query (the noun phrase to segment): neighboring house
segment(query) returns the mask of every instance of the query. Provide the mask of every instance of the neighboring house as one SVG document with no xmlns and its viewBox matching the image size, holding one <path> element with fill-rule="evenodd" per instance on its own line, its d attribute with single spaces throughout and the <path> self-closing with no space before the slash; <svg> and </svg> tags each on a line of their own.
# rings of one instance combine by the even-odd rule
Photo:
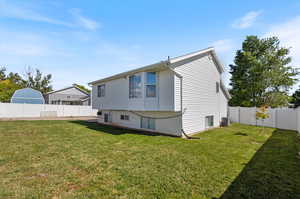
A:
<svg viewBox="0 0 300 199">
<path fill-rule="evenodd" d="M 37 90 L 35 90 L 31 88 L 24 88 L 22 89 L 16 90 L 13 95 L 11 99 L 11 103 L 29 104 L 45 104 L 45 101 L 43 96 L 41 92 Z"/>
<path fill-rule="evenodd" d="M 45 95 L 45 99 L 47 104 L 66 105 L 90 105 L 90 94 L 76 86 L 77 85 L 73 85 L 73 86 L 62 89 L 55 91 L 50 92 Z"/>
<path fill-rule="evenodd" d="M 218 127 L 223 118 L 227 117 L 227 103 L 230 96 L 221 79 L 224 69 L 219 61 L 213 48 L 208 48 L 203 50 L 170 59 L 140 68 L 95 81 L 91 82 L 92 88 L 92 108 L 99 110 L 98 114 L 99 118 L 97 122 L 137 129 L 140 129 L 178 136 L 183 136 L 181 129 L 183 129 L 187 135 L 198 132 L 214 127 Z"/>
</svg>

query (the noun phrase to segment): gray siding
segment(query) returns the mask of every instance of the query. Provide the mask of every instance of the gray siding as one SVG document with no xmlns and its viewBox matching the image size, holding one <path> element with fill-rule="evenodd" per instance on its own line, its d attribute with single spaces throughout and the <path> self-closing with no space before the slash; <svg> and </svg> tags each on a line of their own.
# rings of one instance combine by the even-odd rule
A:
<svg viewBox="0 0 300 199">
<path fill-rule="evenodd" d="M 66 101 L 64 102 L 73 101 L 80 101 L 85 98 L 89 96 L 76 88 L 72 87 L 74 88 L 70 88 L 63 90 L 51 93 L 46 95 L 46 97 L 45 97 L 48 104 L 52 104 L 52 101 Z M 82 104 L 85 105 L 89 105 L 89 100 Z"/>
</svg>

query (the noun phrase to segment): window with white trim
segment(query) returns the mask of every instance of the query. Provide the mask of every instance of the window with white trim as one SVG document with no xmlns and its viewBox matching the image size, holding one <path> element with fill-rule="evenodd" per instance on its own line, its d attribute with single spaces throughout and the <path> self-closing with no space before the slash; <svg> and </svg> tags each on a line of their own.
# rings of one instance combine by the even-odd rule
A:
<svg viewBox="0 0 300 199">
<path fill-rule="evenodd" d="M 146 129 L 156 130 L 155 129 L 155 119 L 151 118 L 143 117 L 141 117 L 141 128 Z"/>
<path fill-rule="evenodd" d="M 120 117 L 121 120 L 129 120 L 129 115 L 125 115 L 121 114 Z"/>
<path fill-rule="evenodd" d="M 142 96 L 142 88 L 141 75 L 133 75 L 129 77 L 129 98 L 141 98 Z"/>
<path fill-rule="evenodd" d="M 156 97 L 156 72 L 147 72 L 146 75 L 146 84 L 145 82 L 146 90 L 146 97 Z"/>
<path fill-rule="evenodd" d="M 205 119 L 205 124 L 206 128 L 210 128 L 214 126 L 214 116 L 206 116 Z"/>
<path fill-rule="evenodd" d="M 98 92 L 98 97 L 104 97 L 105 95 L 105 84 L 101 85 L 99 85 L 97 90 Z"/>
</svg>

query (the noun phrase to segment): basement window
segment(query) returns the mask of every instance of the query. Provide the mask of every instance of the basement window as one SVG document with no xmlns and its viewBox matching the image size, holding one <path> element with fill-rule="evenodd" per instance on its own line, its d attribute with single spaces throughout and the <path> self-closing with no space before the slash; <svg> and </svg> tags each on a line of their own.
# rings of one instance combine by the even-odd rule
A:
<svg viewBox="0 0 300 199">
<path fill-rule="evenodd" d="M 214 116 L 206 116 L 205 119 L 205 126 L 206 128 L 210 128 L 214 126 Z"/>
<path fill-rule="evenodd" d="M 141 128 L 146 129 L 156 130 L 155 129 L 155 120 L 153 118 L 141 117 Z"/>
<path fill-rule="evenodd" d="M 124 114 L 120 115 L 120 119 L 123 120 L 127 120 L 128 122 L 129 118 L 129 115 L 122 115 Z"/>
</svg>

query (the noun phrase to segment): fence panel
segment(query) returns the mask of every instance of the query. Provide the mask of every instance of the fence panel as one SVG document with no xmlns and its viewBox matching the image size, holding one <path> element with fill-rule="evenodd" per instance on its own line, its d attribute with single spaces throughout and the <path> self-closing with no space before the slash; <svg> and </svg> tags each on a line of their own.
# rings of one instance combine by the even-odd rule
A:
<svg viewBox="0 0 300 199">
<path fill-rule="evenodd" d="M 26 104 L 4 103 L 0 103 L 0 118 L 28 118 L 49 117 L 71 117 L 92 116 L 96 116 L 97 110 L 91 108 L 93 107 L 90 106 L 81 106 L 63 105 L 33 104 Z"/>
<path fill-rule="evenodd" d="M 240 107 L 240 120 L 239 118 L 240 123 L 245 124 L 251 125 L 255 125 L 256 124 L 256 120 L 254 116 L 255 116 L 256 110 L 255 108 L 250 108 Z"/>
<path fill-rule="evenodd" d="M 288 108 L 284 108 L 268 109 L 269 116 L 270 117 L 264 120 L 256 120 L 256 113 L 257 109 L 254 107 L 229 107 L 229 118 L 231 122 L 235 122 L 244 124 L 253 125 L 272 127 L 276 128 L 292 130 L 296 130 L 300 133 L 300 108 L 296 109 Z"/>
<path fill-rule="evenodd" d="M 298 129 L 299 134 L 300 132 L 300 108 L 298 108 L 297 111 L 297 119 Z"/>
<path fill-rule="evenodd" d="M 277 112 L 277 117 L 278 115 L 277 122 L 277 128 L 284 129 L 297 130 L 297 116 L 298 111 L 295 109 L 278 109 Z"/>
<path fill-rule="evenodd" d="M 240 115 L 239 110 L 239 108 L 237 107 L 229 107 L 229 114 L 230 118 L 229 118 L 231 122 L 239 123 L 240 122 L 239 119 L 239 113 Z"/>
</svg>

